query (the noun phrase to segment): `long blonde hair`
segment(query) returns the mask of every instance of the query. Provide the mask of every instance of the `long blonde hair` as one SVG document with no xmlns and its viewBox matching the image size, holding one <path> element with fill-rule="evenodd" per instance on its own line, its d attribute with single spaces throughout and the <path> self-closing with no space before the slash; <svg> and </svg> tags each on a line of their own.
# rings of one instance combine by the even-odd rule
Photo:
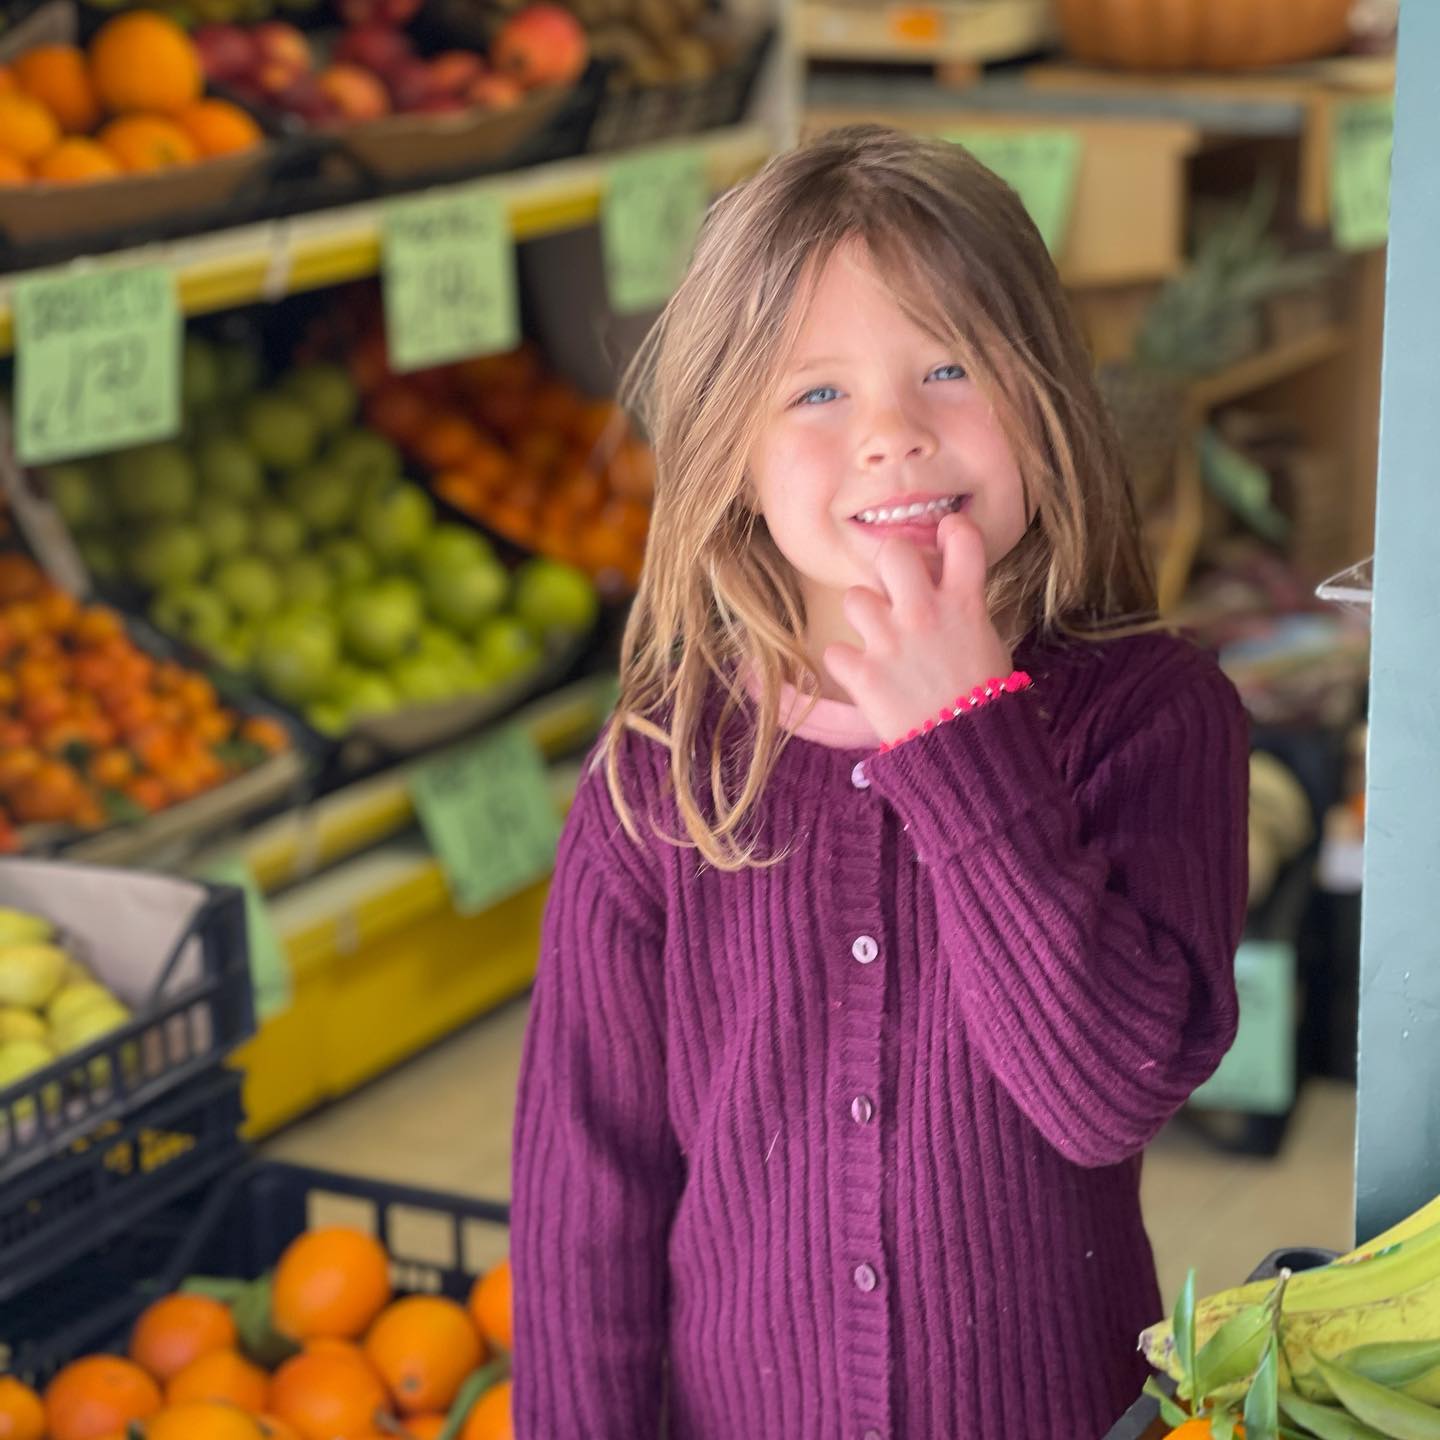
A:
<svg viewBox="0 0 1440 1440">
<path fill-rule="evenodd" d="M 862 242 L 909 317 L 945 342 L 990 397 L 1013 450 L 1036 519 L 989 579 L 990 613 L 1016 616 L 1022 632 L 1100 634 L 1116 622 L 1152 618 L 1156 599 L 1118 441 L 1094 383 L 1091 361 L 1043 241 L 1014 192 L 960 146 L 872 125 L 838 129 L 777 158 L 717 201 L 706 220 L 689 270 L 626 376 L 627 401 L 640 413 L 656 452 L 657 483 L 646 561 L 622 644 L 619 702 L 600 752 L 615 809 L 632 839 L 640 836 L 622 781 L 627 730 L 667 745 L 675 804 L 689 842 L 716 868 L 734 870 L 759 863 L 752 826 L 764 788 L 789 737 L 778 715 L 783 682 L 816 694 L 820 680 L 802 645 L 806 615 L 796 579 L 755 509 L 746 470 L 777 373 L 798 331 L 813 281 L 839 245 Z M 723 698 L 701 794 L 696 760 L 702 722 L 718 691 Z M 746 675 L 759 683 L 754 722 L 732 737 L 731 725 L 749 708 Z"/>
</svg>

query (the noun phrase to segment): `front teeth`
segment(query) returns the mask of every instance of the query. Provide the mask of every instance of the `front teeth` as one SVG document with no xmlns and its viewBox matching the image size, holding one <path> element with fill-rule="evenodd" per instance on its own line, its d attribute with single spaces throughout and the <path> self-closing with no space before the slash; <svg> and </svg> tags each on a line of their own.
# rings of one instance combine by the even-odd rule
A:
<svg viewBox="0 0 1440 1440">
<path fill-rule="evenodd" d="M 929 502 L 920 502 L 905 506 L 881 508 L 860 512 L 855 518 L 861 522 L 869 524 L 902 522 L 937 514 L 944 514 L 959 508 L 960 496 L 951 496 Z"/>
</svg>

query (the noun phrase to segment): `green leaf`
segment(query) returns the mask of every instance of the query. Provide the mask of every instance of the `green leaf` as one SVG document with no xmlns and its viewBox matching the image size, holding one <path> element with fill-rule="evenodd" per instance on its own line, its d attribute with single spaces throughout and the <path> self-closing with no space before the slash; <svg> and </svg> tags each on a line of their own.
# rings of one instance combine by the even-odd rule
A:
<svg viewBox="0 0 1440 1440">
<path fill-rule="evenodd" d="M 1181 1368 L 1180 1395 L 1195 1401 L 1198 1397 L 1195 1385 L 1196 1346 L 1194 1329 L 1196 1275 L 1193 1266 L 1188 1272 L 1176 1304 L 1172 1323 L 1175 1337 L 1177 1361 Z"/>
<path fill-rule="evenodd" d="M 1269 1340 L 1245 1401 L 1244 1418 L 1247 1440 L 1276 1440 L 1279 1422 L 1278 1405 L 1278 1352 L 1273 1333 Z"/>
<path fill-rule="evenodd" d="M 251 1360 L 267 1369 L 273 1369 L 299 1351 L 299 1347 L 274 1330 L 271 1317 L 271 1277 L 267 1274 L 250 1283 L 232 1305 L 242 1350 Z"/>
<path fill-rule="evenodd" d="M 445 1425 L 440 1432 L 438 1440 L 457 1440 L 471 1411 L 482 1395 L 506 1378 L 509 1370 L 508 1361 L 502 1359 L 493 1361 L 473 1372 L 462 1386 L 448 1414 Z"/>
<path fill-rule="evenodd" d="M 1198 1352 L 1195 1362 L 1195 1380 L 1197 1397 L 1203 1399 L 1223 1387 L 1252 1376 L 1263 1358 L 1267 1339 L 1271 1331 L 1271 1315 L 1264 1304 L 1243 1308 L 1223 1324 Z"/>
<path fill-rule="evenodd" d="M 1375 1343 L 1356 1347 L 1336 1357 L 1338 1363 L 1359 1375 L 1384 1385 L 1402 1387 L 1421 1378 L 1440 1365 L 1440 1340 L 1419 1340 Z"/>
<path fill-rule="evenodd" d="M 181 1283 L 179 1288 L 182 1292 L 216 1299 L 231 1305 L 252 1286 L 253 1282 L 231 1277 L 197 1276 L 186 1277 Z"/>
<path fill-rule="evenodd" d="M 1316 1355 L 1315 1363 L 1322 1377 L 1344 1407 L 1355 1417 L 1395 1440 L 1440 1440 L 1440 1410 L 1389 1388 Z"/>
<path fill-rule="evenodd" d="M 1279 1396 L 1280 1407 L 1285 1414 L 1320 1440 L 1385 1440 L 1383 1433 L 1357 1420 L 1346 1411 L 1305 1400 L 1286 1391 Z"/>
<path fill-rule="evenodd" d="M 1234 1413 L 1228 1409 L 1222 1409 L 1212 1412 L 1210 1418 L 1210 1427 L 1213 1440 L 1234 1440 L 1236 1421 Z"/>
<path fill-rule="evenodd" d="M 1153 1375 L 1146 1382 L 1142 1390 L 1143 1394 L 1157 1401 L 1163 1419 L 1173 1427 L 1178 1427 L 1191 1417 L 1160 1384 Z"/>
</svg>

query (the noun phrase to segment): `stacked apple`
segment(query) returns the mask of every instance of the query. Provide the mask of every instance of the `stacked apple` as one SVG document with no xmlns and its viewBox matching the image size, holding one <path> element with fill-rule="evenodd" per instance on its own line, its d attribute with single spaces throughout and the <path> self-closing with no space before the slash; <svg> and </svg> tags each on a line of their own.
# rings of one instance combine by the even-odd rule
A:
<svg viewBox="0 0 1440 1440">
<path fill-rule="evenodd" d="M 570 637 L 590 629 L 598 604 L 587 576 L 563 566 L 535 561 L 512 577 L 484 539 L 467 526 L 438 523 L 425 489 L 404 479 L 399 451 L 380 435 L 355 423 L 357 393 L 341 368 L 318 363 L 293 369 L 269 389 L 257 389 L 258 362 L 251 353 L 191 339 L 185 353 L 190 422 L 186 440 L 121 452 L 100 463 L 59 465 L 46 472 L 50 490 L 94 574 L 140 587 L 156 624 L 258 681 L 280 702 L 300 708 L 323 733 L 342 734 L 361 716 L 493 690 L 538 667 L 552 636 Z"/>
<path fill-rule="evenodd" d="M 535 4 L 516 14 L 497 33 L 488 59 L 470 50 L 450 50 L 429 58 L 420 56 L 403 27 L 418 8 L 418 0 L 343 0 L 342 10 L 347 26 L 322 57 L 302 30 L 274 19 L 250 28 L 228 23 L 202 27 L 194 36 L 209 79 L 255 105 L 273 105 L 314 127 L 373 121 L 393 113 L 424 114 L 459 113 L 475 108 L 502 110 L 518 105 L 530 89 L 572 84 L 589 63 L 585 31 L 569 13 L 552 4 Z"/>
</svg>

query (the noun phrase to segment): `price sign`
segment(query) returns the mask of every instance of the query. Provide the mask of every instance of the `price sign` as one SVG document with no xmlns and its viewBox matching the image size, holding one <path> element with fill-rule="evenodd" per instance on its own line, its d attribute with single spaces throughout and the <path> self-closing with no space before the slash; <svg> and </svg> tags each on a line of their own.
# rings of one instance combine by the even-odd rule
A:
<svg viewBox="0 0 1440 1440">
<path fill-rule="evenodd" d="M 704 154 L 695 148 L 674 148 L 628 156 L 611 166 L 602 210 L 601 236 L 610 302 L 616 313 L 628 313 L 655 309 L 664 305 L 679 284 L 688 263 L 706 210 L 709 194 Z"/>
<path fill-rule="evenodd" d="M 891 5 L 886 12 L 887 29 L 891 38 L 900 43 L 922 46 L 932 46 L 938 44 L 942 38 L 944 28 L 942 15 L 938 7 L 931 5 Z"/>
<path fill-rule="evenodd" d="M 1336 106 L 1333 115 L 1332 176 L 1332 224 L 1337 247 L 1352 251 L 1378 247 L 1386 242 L 1388 230 L 1389 192 L 1394 109 L 1393 96 L 1351 100 Z"/>
<path fill-rule="evenodd" d="M 182 324 L 172 273 L 162 267 L 142 267 L 73 275 L 42 275 L 15 281 L 17 453 L 23 464 L 37 464 L 110 450 L 174 436 L 180 429 L 180 364 Z"/>
<path fill-rule="evenodd" d="M 1062 246 L 1072 209 L 1081 150 L 1079 135 L 1064 130 L 1037 130 L 1008 132 L 978 131 L 948 134 L 948 139 L 960 144 L 1016 191 L 1053 256 Z"/>
<path fill-rule="evenodd" d="M 474 914 L 514 894 L 547 875 L 553 867 L 561 828 L 541 755 L 526 732 L 512 726 L 473 745 L 421 765 L 411 775 L 411 792 L 421 824 L 445 874 L 457 909 Z"/>
<path fill-rule="evenodd" d="M 257 1018 L 263 1021 L 287 1008 L 292 998 L 291 974 L 287 954 L 273 921 L 266 898 L 246 863 L 238 858 L 216 862 L 206 867 L 203 878 L 218 884 L 227 884 L 240 889 L 244 893 L 246 922 L 253 995 Z"/>
<path fill-rule="evenodd" d="M 513 241 L 504 205 L 494 191 L 482 186 L 472 186 L 389 202 L 383 222 L 383 290 L 390 361 L 395 371 L 410 371 L 515 348 L 520 341 Z"/>
</svg>

